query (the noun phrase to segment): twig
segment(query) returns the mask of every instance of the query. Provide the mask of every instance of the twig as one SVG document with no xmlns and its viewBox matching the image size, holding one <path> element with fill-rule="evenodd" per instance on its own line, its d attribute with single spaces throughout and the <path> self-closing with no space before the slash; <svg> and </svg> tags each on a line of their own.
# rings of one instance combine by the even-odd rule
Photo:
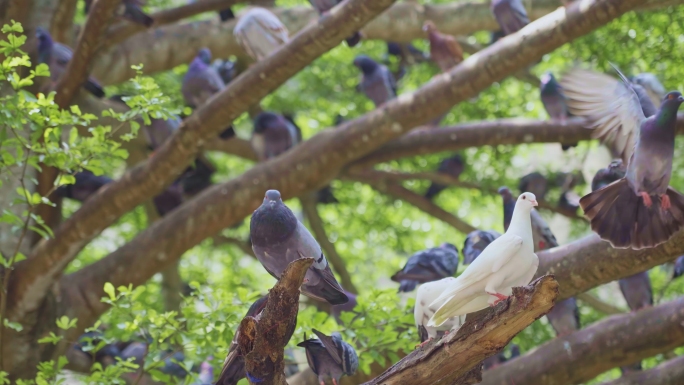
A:
<svg viewBox="0 0 684 385">
<path fill-rule="evenodd" d="M 607 315 L 623 314 L 623 313 L 627 312 L 611 304 L 605 302 L 588 292 L 583 293 L 579 294 L 575 297 L 594 309 Z"/>
<path fill-rule="evenodd" d="M 325 230 L 323 221 L 317 209 L 317 202 L 316 193 L 310 193 L 300 198 L 302 208 L 316 239 L 324 251 L 327 259 L 332 265 L 334 269 L 340 276 L 342 285 L 345 289 L 355 294 L 359 293 L 358 292 L 352 281 L 344 261 L 337 252 L 333 243 L 329 239 Z"/>
</svg>

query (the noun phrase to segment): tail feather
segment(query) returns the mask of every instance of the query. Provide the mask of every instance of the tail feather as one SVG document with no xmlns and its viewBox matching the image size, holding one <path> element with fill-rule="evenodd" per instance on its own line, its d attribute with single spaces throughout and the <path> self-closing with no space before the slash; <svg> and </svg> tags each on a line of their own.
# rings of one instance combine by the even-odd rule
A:
<svg viewBox="0 0 684 385">
<path fill-rule="evenodd" d="M 225 140 L 233 138 L 236 136 L 234 129 L 232 125 L 230 125 L 230 126 L 220 133 L 219 136 L 220 138 Z"/>
<path fill-rule="evenodd" d="M 636 195 L 627 181 L 623 178 L 611 184 L 584 196 L 580 201 L 580 205 L 591 222 L 592 229 L 603 239 L 608 241 L 616 248 L 625 248 L 640 249 L 654 247 L 665 242 L 684 226 L 684 197 L 672 188 L 668 188 L 666 194 L 670 198 L 671 208 L 665 211 L 661 207 L 661 200 L 659 196 L 651 196 L 653 203 L 650 209 L 646 207 L 641 197 Z"/>
<path fill-rule="evenodd" d="M 432 200 L 441 192 L 447 187 L 439 184 L 433 183 L 429 186 L 429 187 L 424 196 L 426 198 L 430 200 Z"/>
<path fill-rule="evenodd" d="M 89 92 L 98 98 L 102 98 L 106 95 L 101 85 L 99 85 L 96 81 L 92 79 L 87 79 L 83 86 L 88 92 Z"/>
<path fill-rule="evenodd" d="M 418 284 L 419 283 L 418 281 L 410 280 L 402 280 L 400 283 L 399 290 L 397 291 L 402 292 L 410 292 L 414 290 Z"/>
<path fill-rule="evenodd" d="M 357 31 L 351 36 L 346 39 L 346 41 L 349 47 L 353 47 L 355 46 L 361 41 L 362 37 L 361 33 Z"/>
</svg>

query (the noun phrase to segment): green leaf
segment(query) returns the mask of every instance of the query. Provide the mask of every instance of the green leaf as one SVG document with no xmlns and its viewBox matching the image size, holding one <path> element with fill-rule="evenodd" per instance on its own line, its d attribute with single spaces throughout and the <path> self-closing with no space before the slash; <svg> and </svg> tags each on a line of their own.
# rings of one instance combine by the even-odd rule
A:
<svg viewBox="0 0 684 385">
<path fill-rule="evenodd" d="M 104 285 L 104 292 L 109 295 L 109 299 L 113 301 L 116 300 L 116 294 L 114 286 L 109 282 L 106 282 Z"/>
<path fill-rule="evenodd" d="M 3 321 L 4 326 L 14 330 L 18 332 L 20 332 L 23 330 L 23 326 L 20 323 L 16 322 L 9 321 L 6 317 Z"/>
</svg>

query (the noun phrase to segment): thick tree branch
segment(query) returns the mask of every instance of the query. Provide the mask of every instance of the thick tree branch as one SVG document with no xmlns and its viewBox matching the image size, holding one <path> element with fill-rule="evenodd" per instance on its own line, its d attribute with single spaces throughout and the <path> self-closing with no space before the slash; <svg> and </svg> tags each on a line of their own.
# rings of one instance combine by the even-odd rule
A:
<svg viewBox="0 0 684 385">
<path fill-rule="evenodd" d="M 515 288 L 512 296 L 501 304 L 470 319 L 455 333 L 450 334 L 441 340 L 428 344 L 425 349 L 418 349 L 411 353 L 378 377 L 366 383 L 365 385 L 434 384 L 459 384 L 455 381 L 472 369 L 478 367 L 484 359 L 498 352 L 506 346 L 515 335 L 545 314 L 552 308 L 558 294 L 558 283 L 550 276 L 540 278 L 524 288 Z"/>
<path fill-rule="evenodd" d="M 585 382 L 614 367 L 635 363 L 645 358 L 667 351 L 684 344 L 684 297 L 652 308 L 644 309 L 638 312 L 612 316 L 589 326 L 563 338 L 557 338 L 510 362 L 484 373 L 481 385 L 497 385 L 510 383 L 543 385 L 560 384 L 577 384 Z M 647 381 L 640 384 L 652 384 Z"/>
<path fill-rule="evenodd" d="M 52 22 L 50 30 L 52 38 L 56 41 L 68 45 L 72 41 L 73 27 L 73 22 L 76 10 L 78 0 L 60 0 L 52 18 Z"/>
<path fill-rule="evenodd" d="M 316 193 L 309 193 L 300 198 L 304 214 L 307 219 L 316 239 L 325 253 L 327 259 L 332 265 L 334 270 L 340 277 L 343 288 L 353 293 L 359 293 L 352 281 L 344 261 L 337 252 L 334 245 L 329 239 L 325 230 L 323 221 L 317 209 L 317 197 Z"/>
<path fill-rule="evenodd" d="M 284 348 L 287 344 L 295 328 L 299 305 L 300 288 L 307 270 L 314 262 L 314 258 L 303 258 L 290 263 L 275 286 L 270 290 L 265 308 L 258 322 L 250 316 L 243 319 L 239 327 L 241 338 L 238 339 L 239 349 L 245 360 L 245 368 L 251 377 L 259 380 L 251 383 L 261 383 L 279 385 L 287 385 L 284 372 Z"/>
<path fill-rule="evenodd" d="M 37 308 L 53 282 L 67 265 L 86 244 L 123 214 L 150 197 L 159 193 L 177 177 L 187 166 L 206 140 L 212 140 L 223 129 L 249 107 L 274 90 L 316 58 L 339 43 L 354 31 L 391 5 L 394 0 L 377 0 L 371 3 L 361 0 L 348 0 L 335 12 L 298 34 L 266 60 L 258 62 L 185 120 L 175 134 L 159 149 L 151 159 L 126 172 L 121 179 L 102 188 L 55 231 L 55 238 L 41 241 L 31 253 L 31 263 L 18 263 L 16 277 L 21 277 L 14 285 L 10 302 L 14 307 L 13 317 L 21 319 L 24 314 Z M 267 178 L 258 175 L 259 170 L 273 167 L 276 162 L 267 162 L 252 169 L 242 176 L 249 178 L 252 196 L 239 192 L 230 201 L 243 204 L 238 209 L 242 218 L 253 208 L 257 191 L 262 197 Z M 206 226 L 197 224 L 196 229 L 203 229 L 198 235 L 193 231 L 186 232 L 189 236 L 174 237 L 186 244 L 196 244 L 208 235 L 217 233 L 218 229 L 209 233 Z M 171 225 L 183 207 L 195 206 L 187 203 L 162 220 L 156 223 L 147 230 Z M 222 196 L 222 191 L 228 191 L 224 185 L 209 189 L 193 200 L 202 207 L 204 197 L 212 190 Z M 148 270 L 136 269 L 141 273 L 135 281 L 141 278 L 146 281 Z M 164 265 L 173 261 L 169 258 L 155 258 Z M 186 249 L 177 249 L 174 260 Z M 155 242 L 159 245 L 176 243 L 172 242 Z M 238 218 L 234 215 L 223 219 L 232 218 L 236 222 Z M 314 141 L 309 141 L 296 149 L 301 148 Z M 91 301 L 99 303 L 99 296 Z M 98 290 L 102 289 L 101 284 L 97 283 Z M 85 276 L 92 274 L 84 271 Z M 316 173 L 311 176 L 321 176 Z"/>
<path fill-rule="evenodd" d="M 457 103 L 473 96 L 489 85 L 525 67 L 545 53 L 602 25 L 642 3 L 638 0 L 582 0 L 582 8 L 573 5 L 567 12 L 555 12 L 469 58 L 449 72 L 438 76 L 414 93 L 404 95 L 359 119 L 348 122 L 333 130 L 326 130 L 279 157 L 255 166 L 236 179 L 210 188 L 140 234 L 133 240 L 105 258 L 69 276 L 69 280 L 80 287 L 82 292 L 87 294 L 90 308 L 78 316 L 79 320 L 92 320 L 107 308 L 99 300 L 102 295 L 102 282 L 108 281 L 117 286 L 121 284 L 141 284 L 158 271 L 179 258 L 182 253 L 208 236 L 240 220 L 260 204 L 265 190 L 271 188 L 279 189 L 285 199 L 320 188 L 346 164 L 370 152 L 382 144 L 443 113 Z M 110 185 L 87 202 L 81 216 L 78 211 L 66 224 L 73 220 L 83 234 L 56 242 L 52 248 L 40 245 L 44 262 L 53 261 L 61 263 L 72 256 L 63 256 L 74 252 L 105 225 L 102 220 L 116 217 L 148 194 L 156 193 L 183 169 L 197 148 L 197 137 L 210 139 L 234 117 L 231 112 L 261 97 L 254 82 L 244 82 L 253 73 L 260 74 L 269 61 L 258 63 L 244 75 L 232 82 L 224 92 L 210 101 L 207 107 L 199 109 L 186 121 L 177 134 L 160 149 L 150 162 L 127 174 L 120 180 Z M 365 21 L 365 15 L 357 19 L 344 14 L 345 10 L 358 6 L 359 1 L 349 0 L 336 12 L 318 23 L 344 22 L 346 27 L 334 36 L 340 40 L 359 26 L 348 23 Z M 273 59 L 286 57 L 291 65 L 286 69 L 277 63 L 279 71 L 289 71 L 304 51 L 314 49 L 316 43 L 299 47 L 299 52 L 288 52 L 303 39 L 301 34 L 283 49 L 276 52 Z M 223 100 L 223 93 L 232 93 L 241 89 L 240 98 Z M 32 261 L 32 267 L 42 271 L 50 270 Z M 212 110 L 221 110 L 213 115 L 208 113 Z M 161 236 L 169 242 L 158 242 Z M 365 6 L 379 4 L 364 2 Z M 32 293 L 25 289 L 18 293 Z M 141 258 L 141 250 L 147 251 Z M 125 267 L 136 265 L 135 269 Z"/>
<path fill-rule="evenodd" d="M 359 181 L 368 184 L 379 192 L 403 201 L 412 205 L 424 212 L 452 226 L 457 230 L 465 234 L 467 234 L 477 229 L 454 215 L 446 211 L 433 202 L 420 195 L 413 192 L 396 183 L 390 181 L 376 180 L 372 178 L 367 178 L 357 175 L 353 180 Z"/>
<path fill-rule="evenodd" d="M 684 383 L 684 355 L 672 359 L 654 368 L 648 370 L 626 374 L 615 380 L 603 383 L 600 385 L 641 385 L 645 384 L 652 385 L 679 385 Z"/>
</svg>

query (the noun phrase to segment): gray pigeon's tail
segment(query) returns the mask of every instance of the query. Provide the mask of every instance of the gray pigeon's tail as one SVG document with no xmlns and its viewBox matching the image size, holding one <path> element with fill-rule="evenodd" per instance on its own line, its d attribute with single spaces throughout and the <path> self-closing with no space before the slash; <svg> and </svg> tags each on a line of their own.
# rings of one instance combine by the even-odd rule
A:
<svg viewBox="0 0 684 385">
<path fill-rule="evenodd" d="M 400 280 L 399 292 L 410 292 L 414 290 L 415 289 L 419 282 L 414 280 L 402 280 L 401 282 Z"/>
<path fill-rule="evenodd" d="M 92 79 L 87 79 L 83 86 L 86 90 L 98 98 L 103 98 L 105 95 L 105 93 L 101 85 L 100 85 L 95 81 Z"/>
<path fill-rule="evenodd" d="M 660 196 L 651 196 L 652 204 L 648 209 L 644 204 L 642 198 L 634 193 L 627 180 L 623 178 L 585 196 L 580 199 L 580 205 L 591 222 L 592 229 L 603 239 L 608 241 L 616 248 L 625 248 L 640 249 L 654 247 L 665 242 L 674 234 L 684 226 L 684 197 L 672 188 L 668 188 L 667 193 L 672 206 L 668 209 L 662 209 Z"/>
<path fill-rule="evenodd" d="M 328 264 L 325 269 L 321 269 L 310 268 L 310 270 L 316 273 L 320 279 L 318 280 L 317 284 L 311 285 L 305 283 L 302 287 L 303 294 L 319 300 L 324 300 L 333 305 L 339 305 L 347 303 L 349 300 L 343 289 L 336 280 Z"/>
<path fill-rule="evenodd" d="M 346 41 L 349 47 L 353 47 L 357 45 L 361 40 L 362 36 L 360 32 L 355 32 L 354 34 L 346 39 Z"/>
</svg>

